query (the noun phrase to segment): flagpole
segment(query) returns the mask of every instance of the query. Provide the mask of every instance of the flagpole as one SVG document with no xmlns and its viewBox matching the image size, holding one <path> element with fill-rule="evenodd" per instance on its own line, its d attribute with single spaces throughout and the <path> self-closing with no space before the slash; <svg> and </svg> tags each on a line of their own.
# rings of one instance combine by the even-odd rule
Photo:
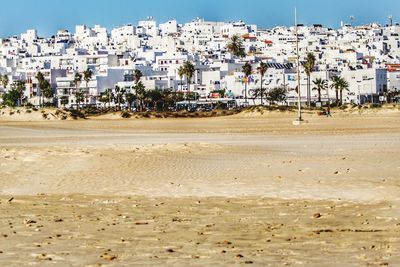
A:
<svg viewBox="0 0 400 267">
<path fill-rule="evenodd" d="M 296 40 L 296 50 L 297 68 L 297 75 L 298 99 L 298 122 L 300 122 L 304 119 L 302 119 L 301 102 L 301 84 L 300 77 L 300 64 L 299 45 L 298 31 L 297 14 L 297 8 L 295 8 L 295 22 Z"/>
</svg>

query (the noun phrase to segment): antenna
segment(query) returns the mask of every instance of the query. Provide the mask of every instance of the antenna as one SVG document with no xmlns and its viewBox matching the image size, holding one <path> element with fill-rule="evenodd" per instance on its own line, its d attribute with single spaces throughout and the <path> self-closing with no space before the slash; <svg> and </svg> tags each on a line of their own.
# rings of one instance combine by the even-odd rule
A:
<svg viewBox="0 0 400 267">
<path fill-rule="evenodd" d="M 351 26 L 353 27 L 353 24 L 355 20 L 355 16 L 353 15 L 352 14 L 349 18 L 351 22 Z"/>
<path fill-rule="evenodd" d="M 304 120 L 302 118 L 301 105 L 301 93 L 300 68 L 300 64 L 299 45 L 298 31 L 297 14 L 297 8 L 295 8 L 295 22 L 296 40 L 296 52 L 297 70 L 297 78 L 298 96 L 298 119 L 297 123 L 302 123 L 300 122 Z"/>
</svg>

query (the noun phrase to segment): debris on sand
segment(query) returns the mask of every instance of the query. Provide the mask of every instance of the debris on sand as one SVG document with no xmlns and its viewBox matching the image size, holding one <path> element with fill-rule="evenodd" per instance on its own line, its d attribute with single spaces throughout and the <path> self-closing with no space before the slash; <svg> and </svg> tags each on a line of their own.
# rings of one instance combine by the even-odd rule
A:
<svg viewBox="0 0 400 267">
<path fill-rule="evenodd" d="M 105 253 L 99 257 L 103 258 L 105 260 L 112 261 L 117 259 L 118 257 L 118 256 L 106 253 Z"/>
<path fill-rule="evenodd" d="M 319 213 L 315 213 L 313 216 L 313 218 L 317 219 L 322 217 L 323 216 Z"/>
<path fill-rule="evenodd" d="M 52 258 L 47 255 L 46 253 L 43 253 L 36 256 L 36 258 L 40 260 L 52 261 Z"/>
<path fill-rule="evenodd" d="M 34 220 L 28 219 L 24 219 L 23 223 L 28 226 L 32 224 L 35 224 L 38 223 Z"/>
</svg>

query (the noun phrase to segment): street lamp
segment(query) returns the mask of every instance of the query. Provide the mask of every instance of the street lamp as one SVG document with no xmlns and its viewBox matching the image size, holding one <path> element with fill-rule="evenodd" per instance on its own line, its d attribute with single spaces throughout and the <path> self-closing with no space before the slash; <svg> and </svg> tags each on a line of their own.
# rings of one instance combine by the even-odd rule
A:
<svg viewBox="0 0 400 267">
<path fill-rule="evenodd" d="M 361 81 L 357 81 L 358 85 L 358 96 L 357 97 L 358 101 L 358 105 L 361 105 L 361 101 L 360 88 L 361 84 L 360 86 Z"/>
<path fill-rule="evenodd" d="M 297 9 L 295 9 L 295 22 L 296 42 L 296 55 L 297 73 L 297 77 L 298 97 L 298 116 L 297 121 L 294 122 L 294 124 L 299 125 L 303 120 L 302 116 L 301 103 L 301 83 L 300 78 L 301 80 L 300 71 L 300 64 L 299 45 L 299 38 L 297 20 Z"/>
</svg>

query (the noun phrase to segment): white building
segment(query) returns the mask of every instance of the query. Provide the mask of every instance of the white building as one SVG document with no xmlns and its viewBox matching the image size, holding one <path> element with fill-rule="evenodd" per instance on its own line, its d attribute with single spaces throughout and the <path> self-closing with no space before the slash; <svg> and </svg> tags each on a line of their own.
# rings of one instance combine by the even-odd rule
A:
<svg viewBox="0 0 400 267">
<path fill-rule="evenodd" d="M 197 18 L 188 23 L 180 24 L 175 19 L 159 24 L 152 17 L 139 21 L 137 25 L 129 24 L 109 30 L 98 25 L 93 26 L 77 25 L 73 34 L 66 30 L 60 30 L 52 37 L 44 38 L 38 37 L 36 30 L 29 30 L 19 36 L 0 39 L 0 73 L 8 73 L 11 82 L 18 80 L 27 81 L 26 97 L 33 103 L 38 103 L 34 98 L 41 94 L 34 77 L 37 72 L 43 72 L 51 83 L 59 103 L 61 97 L 68 97 L 71 105 L 75 104 L 73 78 L 76 72 L 82 73 L 89 68 L 95 74 L 86 86 L 85 82 L 77 88 L 85 93 L 85 104 L 97 104 L 99 95 L 105 90 L 117 86 L 131 88 L 135 82 L 126 79 L 126 74 L 140 68 L 144 75 L 142 81 L 147 89 L 172 89 L 187 92 L 186 78 L 178 76 L 178 69 L 187 61 L 192 61 L 196 68 L 190 89 L 206 99 L 213 91 L 223 90 L 231 97 L 236 98 L 243 102 L 246 92 L 250 104 L 259 104 L 260 99 L 254 99 L 253 93 L 262 85 L 267 91 L 277 87 L 285 87 L 287 94 L 287 103 L 294 105 L 297 101 L 296 36 L 294 27 L 275 27 L 271 29 L 260 29 L 255 25 L 251 25 L 242 21 L 232 22 L 215 22 Z M 315 24 L 310 26 L 299 25 L 299 51 L 302 65 L 308 53 L 313 53 L 316 58 L 316 65 L 311 75 L 311 84 L 317 78 L 330 80 L 331 75 L 339 75 L 349 83 L 349 91 L 343 91 L 343 101 L 351 103 L 378 102 L 389 91 L 400 90 L 400 25 L 384 26 L 373 24 L 356 27 L 345 25 L 338 29 L 332 29 Z M 225 48 L 234 34 L 242 38 L 246 55 L 243 59 L 235 57 Z M 307 77 L 301 65 L 301 101 L 306 104 L 308 93 L 313 104 L 319 98 L 315 90 L 307 91 Z M 245 93 L 244 89 L 242 67 L 248 61 L 254 68 Z M 322 101 L 334 100 L 336 96 L 334 89 L 322 91 Z M 257 68 L 261 62 L 266 62 L 269 68 L 265 76 L 261 78 Z"/>
</svg>

